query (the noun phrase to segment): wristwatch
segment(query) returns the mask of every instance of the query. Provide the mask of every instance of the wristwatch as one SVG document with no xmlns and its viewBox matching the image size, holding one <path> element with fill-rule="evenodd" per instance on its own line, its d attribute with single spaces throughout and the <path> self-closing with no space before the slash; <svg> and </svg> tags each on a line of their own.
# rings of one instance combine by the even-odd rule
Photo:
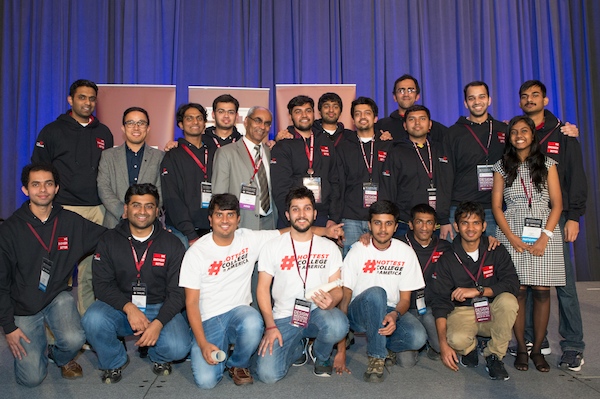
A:
<svg viewBox="0 0 600 399">
<path fill-rule="evenodd" d="M 482 286 L 481 285 L 477 285 L 477 287 L 476 287 L 479 293 L 479 295 L 477 296 L 481 297 L 483 296 L 485 288 Z"/>
<path fill-rule="evenodd" d="M 554 234 L 552 231 L 545 229 L 544 229 L 541 231 L 545 234 L 550 238 L 552 238 Z"/>
</svg>

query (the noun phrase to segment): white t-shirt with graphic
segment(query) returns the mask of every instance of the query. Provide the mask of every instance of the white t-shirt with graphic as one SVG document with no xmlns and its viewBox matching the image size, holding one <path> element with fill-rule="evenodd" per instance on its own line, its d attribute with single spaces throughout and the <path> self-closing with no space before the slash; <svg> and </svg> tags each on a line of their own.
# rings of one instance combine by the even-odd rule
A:
<svg viewBox="0 0 600 399">
<path fill-rule="evenodd" d="M 352 290 L 352 301 L 366 289 L 376 286 L 381 287 L 387 292 L 387 305 L 392 307 L 396 306 L 400 299 L 400 291 L 412 291 L 423 288 L 425 285 L 418 259 L 414 251 L 406 244 L 396 239 L 392 239 L 390 247 L 383 251 L 378 249 L 371 242 L 367 247 L 361 244 L 353 245 L 351 249 L 345 258 L 342 270 L 343 286 Z"/>
<path fill-rule="evenodd" d="M 259 258 L 258 269 L 273 276 L 272 295 L 274 301 L 273 314 L 274 320 L 292 316 L 295 300 L 299 298 L 304 299 L 305 293 L 328 282 L 330 277 L 340 269 L 343 263 L 340 251 L 333 242 L 325 238 L 313 235 L 313 240 L 308 273 L 306 267 L 311 241 L 303 242 L 294 241 L 295 250 L 298 258 L 299 267 L 297 266 L 292 245 L 290 233 L 288 232 L 274 239 L 264 246 Z M 306 291 L 304 287 L 303 280 L 306 280 Z M 316 307 L 313 302 L 311 310 Z"/>
<path fill-rule="evenodd" d="M 200 312 L 203 321 L 224 313 L 238 306 L 250 304 L 252 300 L 251 291 L 251 278 L 254 267 L 263 246 L 281 233 L 277 230 L 257 231 L 241 228 L 235 231 L 233 242 L 228 246 L 218 246 L 214 241 L 212 232 L 202 237 L 187 250 L 181 266 L 179 285 L 182 287 L 200 290 Z"/>
</svg>

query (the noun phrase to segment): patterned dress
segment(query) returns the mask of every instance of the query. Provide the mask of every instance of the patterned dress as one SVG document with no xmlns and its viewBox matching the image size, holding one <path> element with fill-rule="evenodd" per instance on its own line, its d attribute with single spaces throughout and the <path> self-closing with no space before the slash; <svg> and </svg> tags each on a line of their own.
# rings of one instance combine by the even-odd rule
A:
<svg viewBox="0 0 600 399">
<path fill-rule="evenodd" d="M 563 252 L 562 236 L 558 223 L 555 228 L 553 237 L 549 239 L 543 257 L 534 256 L 528 252 L 518 253 L 511 245 L 498 226 L 496 233 L 496 237 L 508 250 L 515 265 L 516 270 L 522 285 L 541 286 L 564 286 L 566 282 Z M 542 228 L 545 227 L 550 211 L 550 201 L 547 182 L 540 193 L 533 184 L 533 190 L 528 165 L 522 162 L 518 169 L 517 176 L 511 187 L 504 186 L 504 201 L 506 205 L 505 217 L 512 232 L 518 236 L 522 236 L 525 218 L 531 218 L 542 219 Z M 493 171 L 500 173 L 506 180 L 506 174 L 500 160 L 493 167 Z M 532 205 L 529 209 L 528 200 L 523 185 L 525 186 L 529 195 L 533 192 Z M 546 157 L 545 165 L 548 169 L 556 163 L 553 159 Z"/>
</svg>

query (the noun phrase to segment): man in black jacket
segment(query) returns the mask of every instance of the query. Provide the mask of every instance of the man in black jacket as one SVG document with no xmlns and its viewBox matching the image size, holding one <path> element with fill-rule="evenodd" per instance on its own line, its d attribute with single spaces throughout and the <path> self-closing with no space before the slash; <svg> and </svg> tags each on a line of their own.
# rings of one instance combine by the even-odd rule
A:
<svg viewBox="0 0 600 399">
<path fill-rule="evenodd" d="M 215 150 L 220 147 L 240 140 L 242 136 L 238 131 L 236 127 L 238 116 L 239 104 L 238 100 L 229 94 L 224 94 L 215 98 L 212 105 L 212 116 L 216 126 L 207 127 L 204 133 L 203 140 L 206 146 L 214 146 Z"/>
<path fill-rule="evenodd" d="M 459 232 L 453 242 L 452 250 L 444 253 L 439 259 L 435 279 L 428 285 L 432 309 L 438 334 L 442 362 L 453 371 L 458 371 L 458 360 L 457 353 L 461 355 L 460 364 L 466 367 L 478 367 L 477 335 L 491 338 L 483 352 L 486 362 L 486 368 L 491 379 L 508 380 L 509 376 L 505 369 L 502 361 L 512 337 L 512 330 L 518 310 L 517 296 L 520 283 L 510 256 L 504 247 L 500 246 L 492 251 L 488 250 L 488 239 L 482 235 L 486 227 L 484 211 L 482 205 L 472 202 L 464 202 L 459 205 L 456 211 L 455 229 Z"/>
<path fill-rule="evenodd" d="M 4 331 L 9 348 L 15 359 L 14 366 L 16 379 L 19 384 L 32 387 L 41 384 L 47 374 L 48 357 L 60 368 L 63 378 L 71 379 L 83 376 L 81 367 L 73 360 L 85 342 L 85 337 L 75 303 L 68 284 L 76 262 L 84 256 L 93 252 L 105 228 L 89 221 L 53 202 L 59 188 L 59 175 L 57 169 L 49 164 L 32 164 L 25 167 L 22 172 L 22 192 L 30 198 L 17 211 L 0 226 L 0 324 Z M 45 326 L 46 324 L 55 337 L 55 344 L 48 346 Z"/>
<path fill-rule="evenodd" d="M 352 135 L 352 131 L 344 128 L 344 124 L 338 121 L 341 115 L 343 108 L 341 97 L 337 94 L 332 92 L 322 94 L 318 101 L 318 108 L 321 118 L 314 121 L 313 126 L 313 130 L 318 134 L 323 134 L 333 142 L 336 148 L 343 138 Z M 290 138 L 292 137 L 290 133 Z"/>
<path fill-rule="evenodd" d="M 98 299 L 88 310 L 81 321 L 90 343 L 98 355 L 99 368 L 103 370 L 102 381 L 106 383 L 115 383 L 121 380 L 121 372 L 128 364 L 129 358 L 118 336 L 137 335 L 136 347 L 149 347 L 148 355 L 153 364 L 153 372 L 158 375 L 167 375 L 171 373 L 171 361 L 183 358 L 189 352 L 191 339 L 188 325 L 181 313 L 185 303 L 183 289 L 178 286 L 180 268 L 185 250 L 178 238 L 163 229 L 157 218 L 159 198 L 158 190 L 150 183 L 132 185 L 126 193 L 124 210 L 127 218 L 121 221 L 117 227 L 103 236 L 94 255 L 93 268 L 94 291 Z"/>
</svg>

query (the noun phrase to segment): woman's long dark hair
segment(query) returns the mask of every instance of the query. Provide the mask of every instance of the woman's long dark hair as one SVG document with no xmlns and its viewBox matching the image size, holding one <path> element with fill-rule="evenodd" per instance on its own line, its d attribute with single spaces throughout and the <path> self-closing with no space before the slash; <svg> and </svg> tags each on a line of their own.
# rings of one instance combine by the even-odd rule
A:
<svg viewBox="0 0 600 399">
<path fill-rule="evenodd" d="M 508 134 L 505 141 L 505 147 L 502 162 L 503 167 L 506 173 L 506 186 L 511 187 L 517 176 L 518 168 L 521 162 L 517 154 L 517 150 L 512 144 L 510 138 L 510 133 L 515 124 L 522 121 L 526 123 L 531 130 L 533 137 L 529 155 L 525 160 L 529 169 L 531 179 L 539 193 L 541 192 L 547 180 L 548 171 L 545 165 L 545 156 L 541 151 L 541 147 L 535 129 L 535 124 L 531 118 L 525 115 L 520 115 L 511 119 L 508 125 Z"/>
</svg>

